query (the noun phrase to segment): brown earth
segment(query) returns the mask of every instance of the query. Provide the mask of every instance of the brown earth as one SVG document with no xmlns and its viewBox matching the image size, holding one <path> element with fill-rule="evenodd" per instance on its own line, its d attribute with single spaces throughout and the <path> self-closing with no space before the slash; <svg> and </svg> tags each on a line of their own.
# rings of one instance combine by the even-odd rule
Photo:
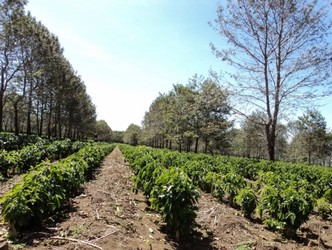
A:
<svg viewBox="0 0 332 250">
<path fill-rule="evenodd" d="M 72 250 L 76 249 L 85 250 L 91 249 L 118 250 L 131 250 L 192 249 L 272 249 L 332 249 L 332 221 L 323 221 L 313 216 L 302 227 L 298 232 L 298 240 L 287 240 L 278 234 L 268 230 L 258 221 L 254 222 L 243 217 L 239 211 L 217 201 L 208 194 L 203 194 L 199 200 L 196 222 L 198 226 L 193 238 L 179 244 L 169 237 L 165 230 L 161 217 L 148 209 L 145 198 L 142 193 L 134 194 L 131 190 L 132 185 L 131 178 L 132 174 L 120 151 L 117 147 L 112 153 L 105 158 L 94 179 L 87 183 L 79 196 L 73 198 L 63 218 L 38 232 L 24 233 L 23 241 L 9 244 L 9 249 L 35 249 L 39 250 L 54 249 Z M 4 225 L 0 225 L 0 238 L 4 231 Z"/>
</svg>

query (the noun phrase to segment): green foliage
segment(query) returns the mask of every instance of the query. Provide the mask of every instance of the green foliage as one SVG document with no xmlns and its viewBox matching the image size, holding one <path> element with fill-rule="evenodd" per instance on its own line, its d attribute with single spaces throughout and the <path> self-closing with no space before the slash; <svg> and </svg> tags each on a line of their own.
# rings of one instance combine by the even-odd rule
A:
<svg viewBox="0 0 332 250">
<path fill-rule="evenodd" d="M 194 161 L 195 160 L 191 161 L 185 161 L 182 165 L 182 166 L 184 170 L 188 175 L 195 185 L 199 186 L 200 188 L 204 190 L 211 191 L 211 187 L 210 186 L 206 187 L 206 180 L 204 180 L 204 179 L 206 175 L 209 171 L 209 165 L 207 164 L 203 161 L 198 161 L 200 160 Z"/>
<path fill-rule="evenodd" d="M 17 152 L 15 151 L 11 151 L 9 152 L 2 150 L 0 152 L 0 172 L 3 177 L 4 178 L 8 177 L 8 173 L 9 169 L 13 168 L 17 165 L 18 157 Z"/>
<path fill-rule="evenodd" d="M 300 227 L 301 224 L 308 220 L 310 214 L 313 210 L 313 205 L 314 199 L 312 195 L 308 193 L 303 189 L 297 190 L 292 185 L 284 189 L 280 189 L 270 185 L 266 185 L 261 191 L 258 206 L 258 210 L 260 214 L 264 219 L 264 224 L 265 224 L 272 229 L 282 231 L 286 236 L 290 237 L 294 235 L 296 230 Z"/>
<path fill-rule="evenodd" d="M 200 186 L 202 190 L 207 191 L 205 192 L 210 192 L 212 195 L 220 200 L 222 200 L 225 194 L 224 188 L 222 180 L 223 179 L 223 175 L 215 172 L 209 172 L 204 176 L 203 181 L 201 186 Z"/>
<path fill-rule="evenodd" d="M 298 118 L 295 124 L 295 126 L 298 130 L 296 135 L 293 140 L 293 144 L 298 144 L 299 152 L 296 153 L 302 157 L 302 159 L 305 159 L 308 163 L 312 163 L 315 158 L 323 158 L 329 155 L 328 148 L 328 139 L 326 131 L 327 130 L 326 123 L 325 119 L 319 111 L 314 109 L 308 109 L 304 115 Z"/>
<path fill-rule="evenodd" d="M 255 242 L 254 242 L 248 241 L 250 242 L 243 242 L 236 245 L 236 249 L 234 250 L 249 250 L 254 249 L 255 245 Z"/>
<path fill-rule="evenodd" d="M 131 166 L 135 174 L 134 180 L 135 190 L 139 188 L 143 190 L 144 194 L 148 197 L 152 208 L 160 212 L 168 227 L 177 238 L 188 236 L 191 232 L 195 224 L 196 215 L 195 210 L 197 209 L 195 205 L 199 196 L 198 191 L 185 171 L 181 168 L 175 167 L 171 167 L 172 161 L 176 166 L 176 162 L 182 160 L 174 158 L 168 151 L 161 151 L 141 146 L 136 148 L 126 145 L 120 145 L 120 148 Z M 162 162 L 168 163 L 168 168 L 165 168 Z M 166 152 L 167 158 L 162 152 Z"/>
<path fill-rule="evenodd" d="M 4 222 L 8 223 L 13 232 L 17 230 L 23 230 L 34 225 L 40 225 L 43 220 L 55 214 L 66 202 L 68 198 L 76 194 L 79 188 L 89 176 L 86 175 L 91 172 L 88 169 L 96 167 L 96 162 L 101 160 L 115 145 L 90 145 L 85 147 L 75 154 L 54 163 L 47 162 L 43 162 L 36 167 L 23 177 L 23 180 L 17 184 L 7 193 L 0 199 L 3 210 L 2 214 Z"/>
<path fill-rule="evenodd" d="M 96 123 L 96 131 L 95 140 L 100 141 L 106 142 L 110 142 L 112 137 L 112 131 L 111 129 L 105 120 L 98 120 Z"/>
<path fill-rule="evenodd" d="M 163 172 L 157 179 L 151 194 L 150 200 L 152 208 L 160 212 L 167 225 L 173 233 L 179 232 L 180 237 L 187 236 L 191 233 L 195 224 L 196 212 L 195 214 L 197 200 L 199 196 L 199 193 L 197 189 L 192 183 L 187 174 L 180 169 L 176 168 L 171 168 Z"/>
<path fill-rule="evenodd" d="M 255 193 L 253 189 L 249 187 L 244 187 L 246 188 L 241 189 L 238 194 L 235 198 L 236 203 L 240 206 L 242 211 L 243 211 L 245 217 L 250 217 L 253 212 L 255 211 L 257 203 L 257 199 Z"/>
<path fill-rule="evenodd" d="M 157 162 L 151 162 L 146 165 L 142 167 L 139 171 L 136 176 L 133 177 L 134 182 L 135 186 L 136 189 L 140 189 L 144 191 L 144 194 L 148 197 L 149 197 L 152 190 L 158 177 L 165 169 Z"/>
<path fill-rule="evenodd" d="M 167 192 L 167 185 L 155 184 L 163 176 L 168 176 L 171 170 L 175 177 L 180 171 L 186 174 L 192 184 L 209 193 L 221 201 L 228 201 L 230 205 L 236 204 L 248 218 L 256 209 L 268 227 L 283 232 L 287 237 L 292 237 L 301 224 L 306 221 L 312 212 L 317 200 L 324 196 L 324 200 L 319 201 L 315 210 L 324 215 L 329 213 L 329 207 L 326 202 L 331 203 L 332 168 L 302 164 L 295 164 L 284 162 L 276 162 L 253 160 L 244 158 L 219 156 L 215 157 L 210 155 L 174 152 L 167 150 L 154 149 L 147 147 L 128 147 L 124 145 L 120 147 L 124 153 L 135 174 L 134 181 L 137 188 L 142 188 L 147 197 L 154 198 L 153 203 L 162 198 L 156 195 L 152 196 L 150 192 Z"/>
<path fill-rule="evenodd" d="M 141 134 L 141 129 L 138 125 L 132 124 L 130 124 L 126 131 L 124 133 L 123 138 L 123 142 L 127 144 L 133 145 L 134 146 L 138 145 L 140 140 Z"/>
<path fill-rule="evenodd" d="M 184 148 L 188 151 L 191 151 L 193 142 L 195 142 L 195 152 L 197 152 L 200 144 L 204 151 L 210 150 L 224 150 L 228 145 L 227 140 L 225 140 L 228 130 L 231 126 L 231 122 L 228 121 L 229 109 L 227 100 L 228 96 L 227 92 L 223 89 L 213 79 L 200 77 L 194 75 L 187 85 L 177 84 L 173 85 L 173 89 L 167 93 L 159 95 L 150 106 L 148 111 L 145 115 L 143 122 L 144 125 L 143 136 L 144 141 L 149 145 L 161 145 L 170 141 L 175 142 L 180 150 Z"/>
<path fill-rule="evenodd" d="M 330 218 L 328 217 L 332 217 L 332 189 L 328 189 L 321 198 L 317 200 L 317 204 L 316 205 L 315 210 L 322 218 L 326 220 Z"/>
<path fill-rule="evenodd" d="M 325 198 L 321 198 L 317 200 L 317 204 L 316 205 L 315 210 L 321 218 L 326 220 L 330 218 L 328 217 L 332 217 L 332 203 L 330 202 Z"/>
<path fill-rule="evenodd" d="M 5 132 L 1 132 L 0 135 L 0 149 L 8 151 L 15 150 L 19 150 L 25 146 L 29 145 L 30 144 L 35 144 L 39 142 L 43 141 L 43 139 L 35 135 L 27 135 L 19 134 L 21 135 L 16 135 L 13 133 Z"/>
<path fill-rule="evenodd" d="M 245 187 L 246 184 L 242 176 L 239 175 L 235 173 L 229 172 L 231 173 L 227 173 L 223 178 L 223 180 L 224 192 L 229 195 L 229 201 L 232 206 L 234 199 L 234 198 L 238 193 L 241 188 Z"/>
<path fill-rule="evenodd" d="M 14 150 L 8 152 L 4 150 L 0 150 L 0 171 L 3 177 L 8 177 L 9 171 L 13 172 L 17 171 L 22 173 L 28 171 L 32 167 L 37 165 L 42 161 L 46 159 L 53 161 L 63 158 L 77 151 L 83 147 L 87 143 L 79 142 L 72 142 L 68 139 L 64 140 L 59 140 L 49 143 L 44 140 L 40 140 L 34 144 L 30 144 L 16 151 Z"/>
</svg>

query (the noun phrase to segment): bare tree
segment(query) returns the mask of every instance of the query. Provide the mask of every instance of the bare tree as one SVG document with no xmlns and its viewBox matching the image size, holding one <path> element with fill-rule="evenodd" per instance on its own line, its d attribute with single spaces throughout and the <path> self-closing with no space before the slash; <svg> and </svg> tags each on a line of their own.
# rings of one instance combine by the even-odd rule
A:
<svg viewBox="0 0 332 250">
<path fill-rule="evenodd" d="M 237 99 L 236 104 L 262 110 L 265 115 L 265 119 L 262 123 L 265 131 L 269 156 L 271 160 L 275 160 L 276 127 L 281 115 L 293 108 L 298 108 L 304 104 L 309 104 L 311 100 L 331 94 L 331 73 L 332 48 L 327 39 L 331 26 L 328 16 L 328 7 L 314 0 L 228 0 L 218 6 L 216 21 L 210 25 L 216 29 L 227 42 L 221 50 L 212 43 L 211 47 L 216 56 L 234 66 L 235 71 L 229 72 L 229 93 Z M 247 115 L 238 105 L 236 109 L 240 114 Z"/>
</svg>

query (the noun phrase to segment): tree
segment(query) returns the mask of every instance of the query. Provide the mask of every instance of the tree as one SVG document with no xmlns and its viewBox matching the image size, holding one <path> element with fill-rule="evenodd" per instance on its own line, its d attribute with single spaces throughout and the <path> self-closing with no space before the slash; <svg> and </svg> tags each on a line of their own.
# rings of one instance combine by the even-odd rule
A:
<svg viewBox="0 0 332 250">
<path fill-rule="evenodd" d="M 24 63 L 20 57 L 15 35 L 17 26 L 21 19 L 24 14 L 24 6 L 26 3 L 26 1 L 15 0 L 11 1 L 7 0 L 1 0 L 0 3 L 0 131 L 4 130 L 3 129 L 3 112 L 5 104 L 5 94 L 7 90 L 10 83 L 19 71 Z"/>
<path fill-rule="evenodd" d="M 222 153 L 226 145 L 226 135 L 232 123 L 227 120 L 229 114 L 228 97 L 227 93 L 218 85 L 212 79 L 200 77 L 194 75 L 189 81 L 188 85 L 179 84 L 173 85 L 173 89 L 168 94 L 161 94 L 154 100 L 144 118 L 143 123 L 143 137 L 149 145 L 162 147 L 165 145 L 171 149 L 173 141 L 177 143 L 180 152 L 184 147 L 186 151 L 190 151 L 194 146 L 194 152 L 198 152 L 199 142 L 204 143 L 204 151 L 217 149 Z"/>
<path fill-rule="evenodd" d="M 225 148 L 229 146 L 227 142 L 227 135 L 233 123 L 227 120 L 230 113 L 230 108 L 228 102 L 228 94 L 215 82 L 211 79 L 206 79 L 200 84 L 196 101 L 196 110 L 194 114 L 194 126 L 197 136 L 198 134 L 197 141 L 200 137 L 204 143 L 204 152 L 207 153 L 209 144 L 213 148 L 219 149 L 220 152 L 225 152 Z M 196 142 L 195 152 L 197 152 L 197 144 Z"/>
<path fill-rule="evenodd" d="M 230 85 L 229 91 L 237 105 L 233 110 L 244 115 L 243 107 L 247 107 L 262 110 L 266 116 L 264 127 L 269 158 L 275 160 L 275 153 L 276 137 L 278 120 L 292 108 L 299 108 L 308 104 L 312 100 L 332 93 L 328 89 L 332 84 L 330 77 L 332 52 L 331 45 L 326 41 L 331 25 L 327 22 L 328 6 L 322 7 L 314 0 L 240 0 L 236 1 L 228 0 L 218 6 L 217 17 L 212 25 L 226 40 L 228 44 L 224 49 L 218 49 L 215 45 L 211 44 L 212 49 L 216 56 L 229 63 L 235 70 L 229 73 L 231 78 L 227 78 Z"/>
<path fill-rule="evenodd" d="M 123 141 L 124 143 L 129 144 L 135 146 L 139 144 L 140 139 L 141 129 L 138 125 L 132 124 L 131 123 L 125 132 L 124 131 Z"/>
<path fill-rule="evenodd" d="M 266 137 L 264 133 L 264 122 L 266 118 L 264 113 L 260 111 L 254 111 L 242 121 L 241 126 L 241 130 L 235 135 L 239 138 L 234 139 L 240 141 L 241 146 L 237 145 L 240 150 L 236 150 L 239 152 L 242 148 L 242 154 L 243 156 L 259 158 L 267 158 L 268 154 L 266 146 Z M 284 153 L 287 144 L 286 131 L 286 127 L 281 124 L 277 124 L 276 143 L 276 159 L 281 159 Z"/>
<path fill-rule="evenodd" d="M 170 94 L 160 94 L 152 103 L 149 108 L 149 111 L 146 112 L 142 123 L 143 125 L 142 138 L 145 144 L 156 147 L 164 147 L 166 143 L 166 147 L 171 147 L 171 143 L 172 137 L 170 132 L 171 130 L 171 126 L 169 126 L 169 123 L 173 107 L 170 104 L 173 98 Z"/>
<path fill-rule="evenodd" d="M 326 130 L 326 122 L 324 118 L 319 111 L 312 109 L 308 109 L 304 115 L 298 118 L 295 124 L 298 131 L 294 139 L 294 144 L 297 144 L 300 150 L 300 156 L 302 150 L 302 156 L 303 154 L 309 163 L 313 163 L 314 158 L 318 159 L 322 159 L 326 157 L 329 153 L 328 148 L 329 150 L 328 143 L 328 136 Z"/>
<path fill-rule="evenodd" d="M 96 138 L 99 142 L 100 141 L 110 142 L 112 137 L 112 131 L 107 122 L 103 120 L 100 120 L 96 122 Z"/>
<path fill-rule="evenodd" d="M 260 112 L 254 112 L 249 116 L 242 122 L 241 127 L 243 134 L 243 140 L 244 148 L 246 153 L 245 153 L 247 157 L 264 158 L 266 157 L 266 138 L 264 134 L 264 128 L 261 122 L 265 120 L 264 116 L 265 115 Z"/>
<path fill-rule="evenodd" d="M 111 141 L 117 143 L 123 143 L 124 131 L 112 131 L 111 137 Z"/>
</svg>

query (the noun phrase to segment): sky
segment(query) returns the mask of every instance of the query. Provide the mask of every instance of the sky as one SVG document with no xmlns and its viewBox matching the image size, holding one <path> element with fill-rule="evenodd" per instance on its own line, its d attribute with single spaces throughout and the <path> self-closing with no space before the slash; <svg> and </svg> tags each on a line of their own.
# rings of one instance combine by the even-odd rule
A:
<svg viewBox="0 0 332 250">
<path fill-rule="evenodd" d="M 64 54 L 85 83 L 87 91 L 96 107 L 98 120 L 105 120 L 112 130 L 126 130 L 131 123 L 141 125 L 144 115 L 153 101 L 161 93 L 169 92 L 175 83 L 187 84 L 189 79 L 195 74 L 208 76 L 209 68 L 218 71 L 227 67 L 212 52 L 209 44 L 212 42 L 218 46 L 222 41 L 220 36 L 207 23 L 215 19 L 218 0 L 69 0 L 29 0 L 26 9 L 53 33 L 58 36 L 60 43 L 64 49 Z M 325 106 L 319 109 L 327 121 L 328 127 L 332 128 L 332 98 L 328 98 L 324 100 Z"/>
</svg>

